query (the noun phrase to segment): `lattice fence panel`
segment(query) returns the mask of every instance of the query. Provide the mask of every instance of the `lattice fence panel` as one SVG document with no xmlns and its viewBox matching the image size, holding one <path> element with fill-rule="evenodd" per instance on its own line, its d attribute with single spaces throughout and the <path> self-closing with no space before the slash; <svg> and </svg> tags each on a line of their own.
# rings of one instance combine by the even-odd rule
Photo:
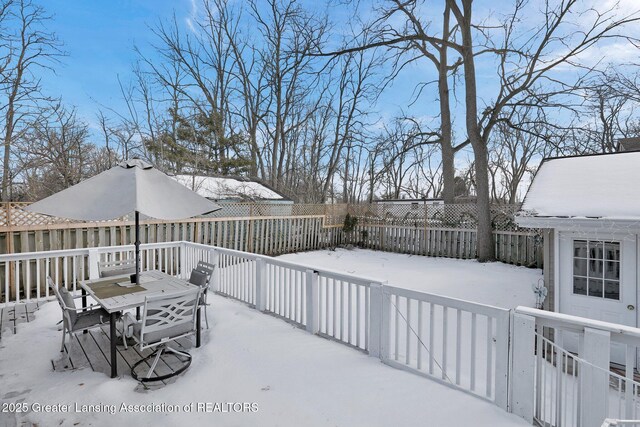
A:
<svg viewBox="0 0 640 427">
<path fill-rule="evenodd" d="M 475 204 L 438 204 L 412 203 L 334 204 L 283 204 L 261 203 L 221 203 L 222 209 L 205 216 L 213 218 L 260 217 L 291 216 L 325 216 L 325 225 L 343 225 L 346 213 L 358 218 L 359 224 L 461 229 L 475 229 L 477 225 L 477 209 Z M 24 210 L 28 203 L 11 203 L 2 203 L 0 210 L 0 227 L 35 227 L 62 224 L 81 224 L 85 221 L 70 220 L 33 213 Z M 519 205 L 494 205 L 491 209 L 493 229 L 497 231 L 530 231 L 516 227 L 515 216 L 519 209 Z M 128 221 L 133 220 L 133 214 L 102 223 Z"/>
</svg>

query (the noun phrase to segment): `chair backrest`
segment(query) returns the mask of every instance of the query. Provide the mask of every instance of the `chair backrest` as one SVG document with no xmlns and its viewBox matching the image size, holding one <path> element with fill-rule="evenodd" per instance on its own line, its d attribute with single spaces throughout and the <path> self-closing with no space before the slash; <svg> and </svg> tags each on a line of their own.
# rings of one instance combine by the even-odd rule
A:
<svg viewBox="0 0 640 427">
<path fill-rule="evenodd" d="M 66 288 L 58 286 L 53 282 L 52 278 L 48 276 L 47 281 L 49 287 L 54 293 L 63 313 L 63 320 L 67 323 L 67 327 L 70 328 L 74 325 L 77 318 L 77 313 L 75 308 L 75 304 L 72 296 Z"/>
<path fill-rule="evenodd" d="M 192 270 L 189 280 L 190 283 L 199 286 L 204 290 L 208 289 L 215 267 L 215 265 L 202 261 L 197 263 L 197 267 Z"/>
<path fill-rule="evenodd" d="M 98 262 L 98 269 L 100 277 L 109 277 L 118 275 L 131 274 L 136 273 L 136 266 L 135 259 L 121 259 L 119 260 L 102 261 Z"/>
<path fill-rule="evenodd" d="M 150 296 L 145 298 L 144 309 L 140 333 L 140 350 L 194 334 L 196 330 L 196 324 L 197 304 L 199 300 L 201 290 L 195 287 L 177 294 Z"/>
</svg>

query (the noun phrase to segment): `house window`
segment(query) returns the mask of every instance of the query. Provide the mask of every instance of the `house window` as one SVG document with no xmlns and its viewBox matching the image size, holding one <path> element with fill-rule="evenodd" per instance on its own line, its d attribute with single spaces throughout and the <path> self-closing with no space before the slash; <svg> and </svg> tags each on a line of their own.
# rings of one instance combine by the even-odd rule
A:
<svg viewBox="0 0 640 427">
<path fill-rule="evenodd" d="M 616 300 L 620 300 L 620 242 L 615 242 L 588 240 L 574 240 L 573 249 L 573 293 L 575 294 Z"/>
</svg>

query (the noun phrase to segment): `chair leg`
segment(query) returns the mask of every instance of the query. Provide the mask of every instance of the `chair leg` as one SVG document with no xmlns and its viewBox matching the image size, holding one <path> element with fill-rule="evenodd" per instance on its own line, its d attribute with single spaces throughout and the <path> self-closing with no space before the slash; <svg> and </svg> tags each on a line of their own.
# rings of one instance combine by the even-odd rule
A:
<svg viewBox="0 0 640 427">
<path fill-rule="evenodd" d="M 147 379 L 151 378 L 154 371 L 160 359 L 160 358 L 164 351 L 164 348 L 160 348 L 157 352 L 155 357 L 149 370 L 146 377 Z"/>
<path fill-rule="evenodd" d="M 66 335 L 66 326 L 63 321 L 63 329 L 62 340 L 60 352 L 62 352 L 64 351 L 64 347 Z"/>
<path fill-rule="evenodd" d="M 73 339 L 73 334 L 70 330 L 69 332 L 70 340 L 70 344 L 68 348 L 66 353 L 69 366 L 70 368 L 71 366 L 71 355 Z"/>
<path fill-rule="evenodd" d="M 206 328 L 209 329 L 208 317 L 207 312 L 208 303 L 207 301 L 208 299 L 208 295 L 206 291 L 205 290 L 203 297 L 203 303 L 202 308 L 203 306 L 205 316 L 205 320 Z"/>
<path fill-rule="evenodd" d="M 126 333 L 127 327 L 126 322 L 123 317 L 122 321 L 123 329 L 121 333 L 121 337 L 124 344 L 124 347 L 126 351 L 128 348 Z"/>
</svg>

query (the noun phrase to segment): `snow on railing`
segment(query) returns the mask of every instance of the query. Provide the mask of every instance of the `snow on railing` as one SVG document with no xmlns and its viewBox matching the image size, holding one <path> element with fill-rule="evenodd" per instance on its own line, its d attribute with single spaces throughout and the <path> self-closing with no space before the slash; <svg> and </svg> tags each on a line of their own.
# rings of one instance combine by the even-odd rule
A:
<svg viewBox="0 0 640 427">
<path fill-rule="evenodd" d="M 634 371 L 636 364 L 636 350 L 640 344 L 640 329 L 616 324 L 522 307 L 518 307 L 513 316 L 513 325 L 511 393 L 512 411 L 526 419 L 543 426 L 600 426 L 606 418 L 631 420 L 640 416 L 640 383 L 634 380 Z M 570 353 L 562 344 L 569 342 L 576 344 Z M 615 357 L 618 368 L 611 368 L 612 353 Z"/>
<path fill-rule="evenodd" d="M 640 426 L 640 420 L 631 420 L 615 419 L 611 419 L 607 418 L 602 424 L 601 427 L 625 426 Z"/>
</svg>

